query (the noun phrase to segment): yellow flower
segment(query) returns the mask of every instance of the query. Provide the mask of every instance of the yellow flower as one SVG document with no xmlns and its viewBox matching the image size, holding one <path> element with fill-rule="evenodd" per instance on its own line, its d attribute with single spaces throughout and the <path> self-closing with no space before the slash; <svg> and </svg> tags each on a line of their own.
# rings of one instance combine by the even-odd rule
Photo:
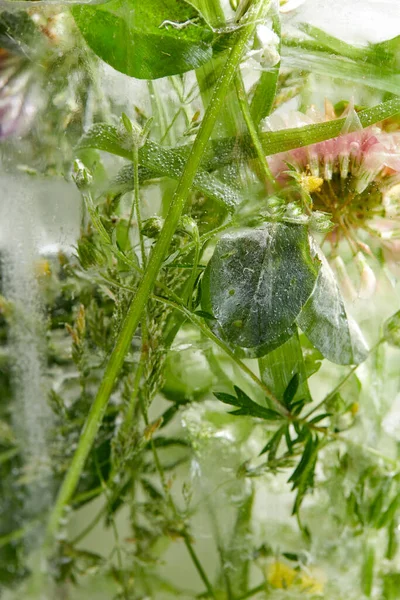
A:
<svg viewBox="0 0 400 600">
<path fill-rule="evenodd" d="M 267 575 L 267 580 L 270 585 L 276 588 L 286 589 L 292 586 L 297 578 L 298 574 L 294 569 L 281 562 L 277 561 L 268 566 Z"/>
<path fill-rule="evenodd" d="M 319 595 L 323 593 L 324 589 L 324 585 L 322 581 L 310 574 L 298 571 L 282 562 L 277 561 L 267 566 L 267 581 L 272 587 L 280 589 L 297 588 L 297 590 L 310 595 Z"/>
<path fill-rule="evenodd" d="M 51 275 L 51 267 L 49 261 L 45 259 L 42 259 L 35 262 L 35 275 L 38 277 L 42 277 Z"/>
<path fill-rule="evenodd" d="M 319 192 L 322 185 L 323 185 L 324 181 L 321 177 L 311 175 L 301 174 L 300 179 L 300 184 L 303 189 L 309 194 L 311 194 L 315 192 Z"/>
<path fill-rule="evenodd" d="M 324 586 L 323 583 L 314 577 L 305 574 L 301 574 L 299 578 L 299 586 L 301 590 L 309 594 L 322 594 L 324 590 Z"/>
</svg>

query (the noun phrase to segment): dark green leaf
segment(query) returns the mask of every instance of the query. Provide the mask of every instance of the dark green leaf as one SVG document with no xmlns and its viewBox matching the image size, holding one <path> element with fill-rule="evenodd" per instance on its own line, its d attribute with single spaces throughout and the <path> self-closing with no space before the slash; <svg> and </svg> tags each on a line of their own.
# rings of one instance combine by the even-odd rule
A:
<svg viewBox="0 0 400 600">
<path fill-rule="evenodd" d="M 203 318 L 207 320 L 215 320 L 215 317 L 211 314 L 205 311 L 200 310 L 196 310 L 195 312 L 194 310 L 194 314 Z"/>
<path fill-rule="evenodd" d="M 299 375 L 298 373 L 295 373 L 289 383 L 283 395 L 283 399 L 284 403 L 289 409 L 298 389 L 300 380 Z"/>
<path fill-rule="evenodd" d="M 236 397 L 226 393 L 222 392 L 214 392 L 214 395 L 217 399 L 226 404 L 234 406 L 240 406 L 240 405 Z"/>
<path fill-rule="evenodd" d="M 218 243 L 206 271 L 207 276 L 203 280 L 203 309 L 214 314 L 222 333 L 231 344 L 243 348 L 259 348 L 265 353 L 273 348 L 277 340 L 282 344 L 291 336 L 293 323 L 307 300 L 313 288 L 319 268 L 319 260 L 311 255 L 307 230 L 302 226 L 280 223 L 268 223 L 262 228 L 237 231 L 224 235 Z"/>
<path fill-rule="evenodd" d="M 305 401 L 303 398 L 292 403 L 290 409 L 292 415 L 297 416 L 299 415 L 304 407 L 305 403 Z"/>
<path fill-rule="evenodd" d="M 338 364 L 358 364 L 367 358 L 368 351 L 365 341 L 355 321 L 347 315 L 341 294 L 333 273 L 323 254 L 319 250 L 318 255 L 322 263 L 313 292 L 297 319 L 297 323 L 316 348 L 327 358 L 331 361 Z"/>
<path fill-rule="evenodd" d="M 223 403 L 239 407 L 239 410 L 233 412 L 230 414 L 251 416 L 268 420 L 277 420 L 282 418 L 282 415 L 270 409 L 262 407 L 262 406 L 252 401 L 241 389 L 234 385 L 237 397 L 221 392 L 214 392 L 215 397 Z"/>
<path fill-rule="evenodd" d="M 287 429 L 287 425 L 283 425 L 282 427 L 278 429 L 260 453 L 260 455 L 264 454 L 264 453 L 268 452 L 268 461 L 269 463 L 274 461 L 281 441 L 286 429 Z"/>
<path fill-rule="evenodd" d="M 89 46 L 99 57 L 118 71 L 140 79 L 153 79 L 181 73 L 198 68 L 212 57 L 213 32 L 196 9 L 185 0 L 153 0 L 149 3 L 138 0 L 112 0 L 103 4 L 91 5 L 78 5 L 71 8 L 76 22 Z"/>
<path fill-rule="evenodd" d="M 293 489 L 296 487 L 301 475 L 302 475 L 306 468 L 309 463 L 312 456 L 315 445 L 314 440 L 310 434 L 307 441 L 301 458 L 295 470 L 292 474 L 288 480 L 288 483 L 293 483 Z"/>
<path fill-rule="evenodd" d="M 285 437 L 285 439 L 288 450 L 288 451 L 291 455 L 293 451 L 293 442 L 290 435 L 289 427 L 285 427 L 284 433 Z"/>
<path fill-rule="evenodd" d="M 323 420 L 332 416 L 332 413 L 327 413 L 324 413 L 315 417 L 309 421 L 309 424 L 315 424 Z"/>
</svg>

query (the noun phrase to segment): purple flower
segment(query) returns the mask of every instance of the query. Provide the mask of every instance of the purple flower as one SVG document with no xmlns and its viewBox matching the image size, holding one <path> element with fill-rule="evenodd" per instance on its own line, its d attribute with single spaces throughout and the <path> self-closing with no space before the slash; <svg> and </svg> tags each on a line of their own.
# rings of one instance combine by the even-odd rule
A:
<svg viewBox="0 0 400 600">
<path fill-rule="evenodd" d="M 292 200 L 290 189 L 287 185 L 291 177 L 297 182 L 297 200 L 300 194 L 306 200 L 307 210 L 317 210 L 328 214 L 333 226 L 322 242 L 330 245 L 326 252 L 336 264 L 340 245 L 343 240 L 348 243 L 360 277 L 358 294 L 361 298 L 369 296 L 375 288 L 375 277 L 369 263 L 374 262 L 372 248 L 379 249 L 390 264 L 399 258 L 399 245 L 395 239 L 400 230 L 399 210 L 400 190 L 400 131 L 387 132 L 382 124 L 363 129 L 353 108 L 349 106 L 345 112 L 346 122 L 342 135 L 329 140 L 275 155 L 268 158 L 270 169 L 282 186 L 287 197 Z M 271 128 L 296 127 L 332 119 L 336 116 L 331 105 L 327 103 L 325 117 L 313 109 L 305 115 L 295 111 L 285 118 L 274 116 L 268 121 Z"/>
</svg>

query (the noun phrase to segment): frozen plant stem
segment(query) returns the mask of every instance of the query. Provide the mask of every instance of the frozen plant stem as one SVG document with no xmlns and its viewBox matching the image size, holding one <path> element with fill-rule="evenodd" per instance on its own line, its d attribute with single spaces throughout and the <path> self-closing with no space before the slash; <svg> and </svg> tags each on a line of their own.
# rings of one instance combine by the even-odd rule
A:
<svg viewBox="0 0 400 600">
<path fill-rule="evenodd" d="M 250 135 L 253 145 L 255 149 L 261 171 L 264 178 L 276 189 L 276 184 L 269 168 L 258 132 L 251 113 L 246 93 L 240 73 L 235 76 L 235 84 L 236 92 L 240 107 Z"/>
<path fill-rule="evenodd" d="M 142 267 L 144 268 L 146 264 L 146 256 L 143 236 L 142 231 L 142 224 L 140 207 L 139 184 L 139 158 L 138 145 L 134 142 L 132 153 L 132 157 L 134 176 L 134 196 L 130 214 L 128 224 L 126 238 L 126 244 L 129 240 L 129 234 L 133 219 L 133 214 L 135 211 L 138 228 L 140 248 L 141 253 Z"/>
<path fill-rule="evenodd" d="M 264 0 L 257 0 L 243 18 L 243 26 L 230 52 L 225 66 L 217 83 L 177 187 L 160 236 L 150 256 L 146 271 L 141 280 L 136 294 L 131 303 L 105 370 L 98 392 L 90 410 L 76 450 L 59 492 L 48 522 L 47 537 L 48 543 L 57 534 L 65 507 L 69 502 L 77 486 L 86 461 L 103 418 L 108 401 L 148 299 L 151 293 L 158 273 L 166 255 L 183 210 L 194 179 L 228 90 L 238 68 L 244 52 L 258 21 L 264 13 L 269 3 Z"/>
</svg>

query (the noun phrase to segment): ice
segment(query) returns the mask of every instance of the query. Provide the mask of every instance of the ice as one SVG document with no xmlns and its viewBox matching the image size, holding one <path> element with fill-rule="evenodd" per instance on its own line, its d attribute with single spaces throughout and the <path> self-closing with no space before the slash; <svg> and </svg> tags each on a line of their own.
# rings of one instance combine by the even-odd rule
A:
<svg viewBox="0 0 400 600">
<path fill-rule="evenodd" d="M 48 387 L 45 370 L 45 324 L 44 301 L 41 297 L 38 280 L 38 268 L 43 260 L 43 254 L 60 250 L 69 251 L 77 232 L 76 224 L 79 210 L 74 202 L 75 189 L 65 182 L 34 179 L 26 175 L 5 173 L 0 170 L 0 247 L 2 282 L 2 294 L 12 305 L 13 312 L 9 325 L 9 350 L 12 355 L 14 396 L 16 400 L 13 412 L 13 422 L 24 460 L 23 478 L 28 484 L 29 492 L 25 508 L 28 515 L 40 514 L 51 502 L 51 481 L 48 435 L 52 419 L 47 399 Z"/>
</svg>

